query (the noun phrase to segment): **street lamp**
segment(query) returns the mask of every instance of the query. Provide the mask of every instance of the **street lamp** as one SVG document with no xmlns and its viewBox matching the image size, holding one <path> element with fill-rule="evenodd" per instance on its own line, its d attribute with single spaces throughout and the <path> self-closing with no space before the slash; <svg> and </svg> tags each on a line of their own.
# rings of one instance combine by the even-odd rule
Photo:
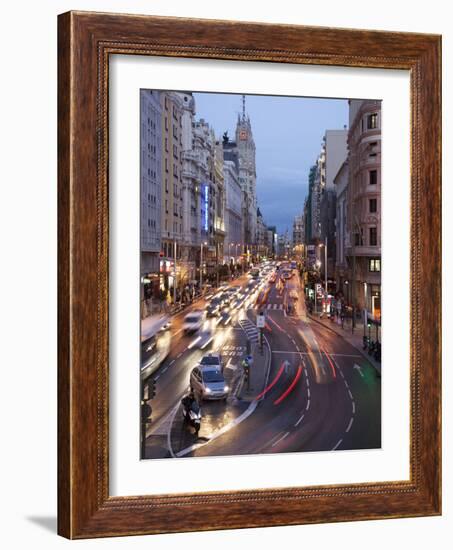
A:
<svg viewBox="0 0 453 550">
<path fill-rule="evenodd" d="M 325 269 L 325 289 L 326 301 L 327 299 L 328 294 L 327 277 L 327 237 L 326 235 L 325 242 L 318 245 L 321 247 L 324 247 L 325 259 L 324 257 Z"/>
</svg>

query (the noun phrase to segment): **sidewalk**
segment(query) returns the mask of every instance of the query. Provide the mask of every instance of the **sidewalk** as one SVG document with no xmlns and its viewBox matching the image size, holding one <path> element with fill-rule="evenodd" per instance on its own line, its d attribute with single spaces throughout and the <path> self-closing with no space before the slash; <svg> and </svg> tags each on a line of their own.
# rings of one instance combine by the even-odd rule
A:
<svg viewBox="0 0 453 550">
<path fill-rule="evenodd" d="M 344 328 L 327 318 L 321 318 L 317 315 L 306 313 L 306 314 L 308 318 L 340 336 L 355 348 L 372 364 L 379 374 L 381 374 L 381 363 L 378 362 L 363 349 L 363 323 L 357 321 L 353 335 L 352 333 L 350 323 Z"/>
<path fill-rule="evenodd" d="M 259 344 L 252 344 L 252 359 L 253 361 L 250 368 L 250 389 L 248 389 L 248 382 L 245 381 L 243 371 L 241 385 L 237 394 L 238 399 L 245 402 L 253 402 L 259 394 L 263 391 L 268 381 L 271 359 L 270 350 L 265 340 L 263 344 L 263 350 L 261 353 Z"/>
</svg>

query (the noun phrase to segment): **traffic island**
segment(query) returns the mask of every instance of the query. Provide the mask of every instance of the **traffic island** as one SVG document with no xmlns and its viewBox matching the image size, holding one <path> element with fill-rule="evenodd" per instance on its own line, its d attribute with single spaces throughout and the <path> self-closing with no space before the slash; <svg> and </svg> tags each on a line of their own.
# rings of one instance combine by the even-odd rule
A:
<svg viewBox="0 0 453 550">
<path fill-rule="evenodd" d="M 249 365 L 247 369 L 245 362 L 241 362 L 240 366 L 241 370 L 241 380 L 238 387 L 237 396 L 238 399 L 245 402 L 252 402 L 262 393 L 268 382 L 271 362 L 271 353 L 269 343 L 264 336 L 262 350 L 259 343 L 252 344 L 251 360 L 248 361 Z"/>
</svg>

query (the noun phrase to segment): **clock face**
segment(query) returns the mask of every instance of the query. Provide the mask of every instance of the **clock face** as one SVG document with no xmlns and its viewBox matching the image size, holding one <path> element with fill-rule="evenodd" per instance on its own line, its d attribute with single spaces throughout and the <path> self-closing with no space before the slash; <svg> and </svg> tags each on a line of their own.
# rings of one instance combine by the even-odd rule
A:
<svg viewBox="0 0 453 550">
<path fill-rule="evenodd" d="M 247 138 L 247 131 L 243 130 L 241 130 L 239 136 L 241 140 L 246 140 Z"/>
</svg>

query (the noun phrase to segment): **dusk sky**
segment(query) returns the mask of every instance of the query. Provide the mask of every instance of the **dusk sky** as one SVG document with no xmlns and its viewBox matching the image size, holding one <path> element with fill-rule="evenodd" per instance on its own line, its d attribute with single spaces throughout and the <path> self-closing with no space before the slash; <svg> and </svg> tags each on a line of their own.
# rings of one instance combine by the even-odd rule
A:
<svg viewBox="0 0 453 550">
<path fill-rule="evenodd" d="M 302 98 L 246 95 L 246 112 L 250 117 L 256 149 L 257 190 L 258 204 L 267 225 L 276 225 L 279 235 L 287 229 L 291 233 L 294 216 L 302 212 L 303 204 L 308 188 L 308 174 L 320 151 L 323 136 L 326 129 L 342 129 L 348 122 L 348 100 Z M 238 113 L 242 112 L 242 96 L 234 94 L 194 93 L 196 104 L 196 119 L 203 118 L 210 124 L 219 139 L 227 129 L 230 139 L 234 140 Z"/>
</svg>

